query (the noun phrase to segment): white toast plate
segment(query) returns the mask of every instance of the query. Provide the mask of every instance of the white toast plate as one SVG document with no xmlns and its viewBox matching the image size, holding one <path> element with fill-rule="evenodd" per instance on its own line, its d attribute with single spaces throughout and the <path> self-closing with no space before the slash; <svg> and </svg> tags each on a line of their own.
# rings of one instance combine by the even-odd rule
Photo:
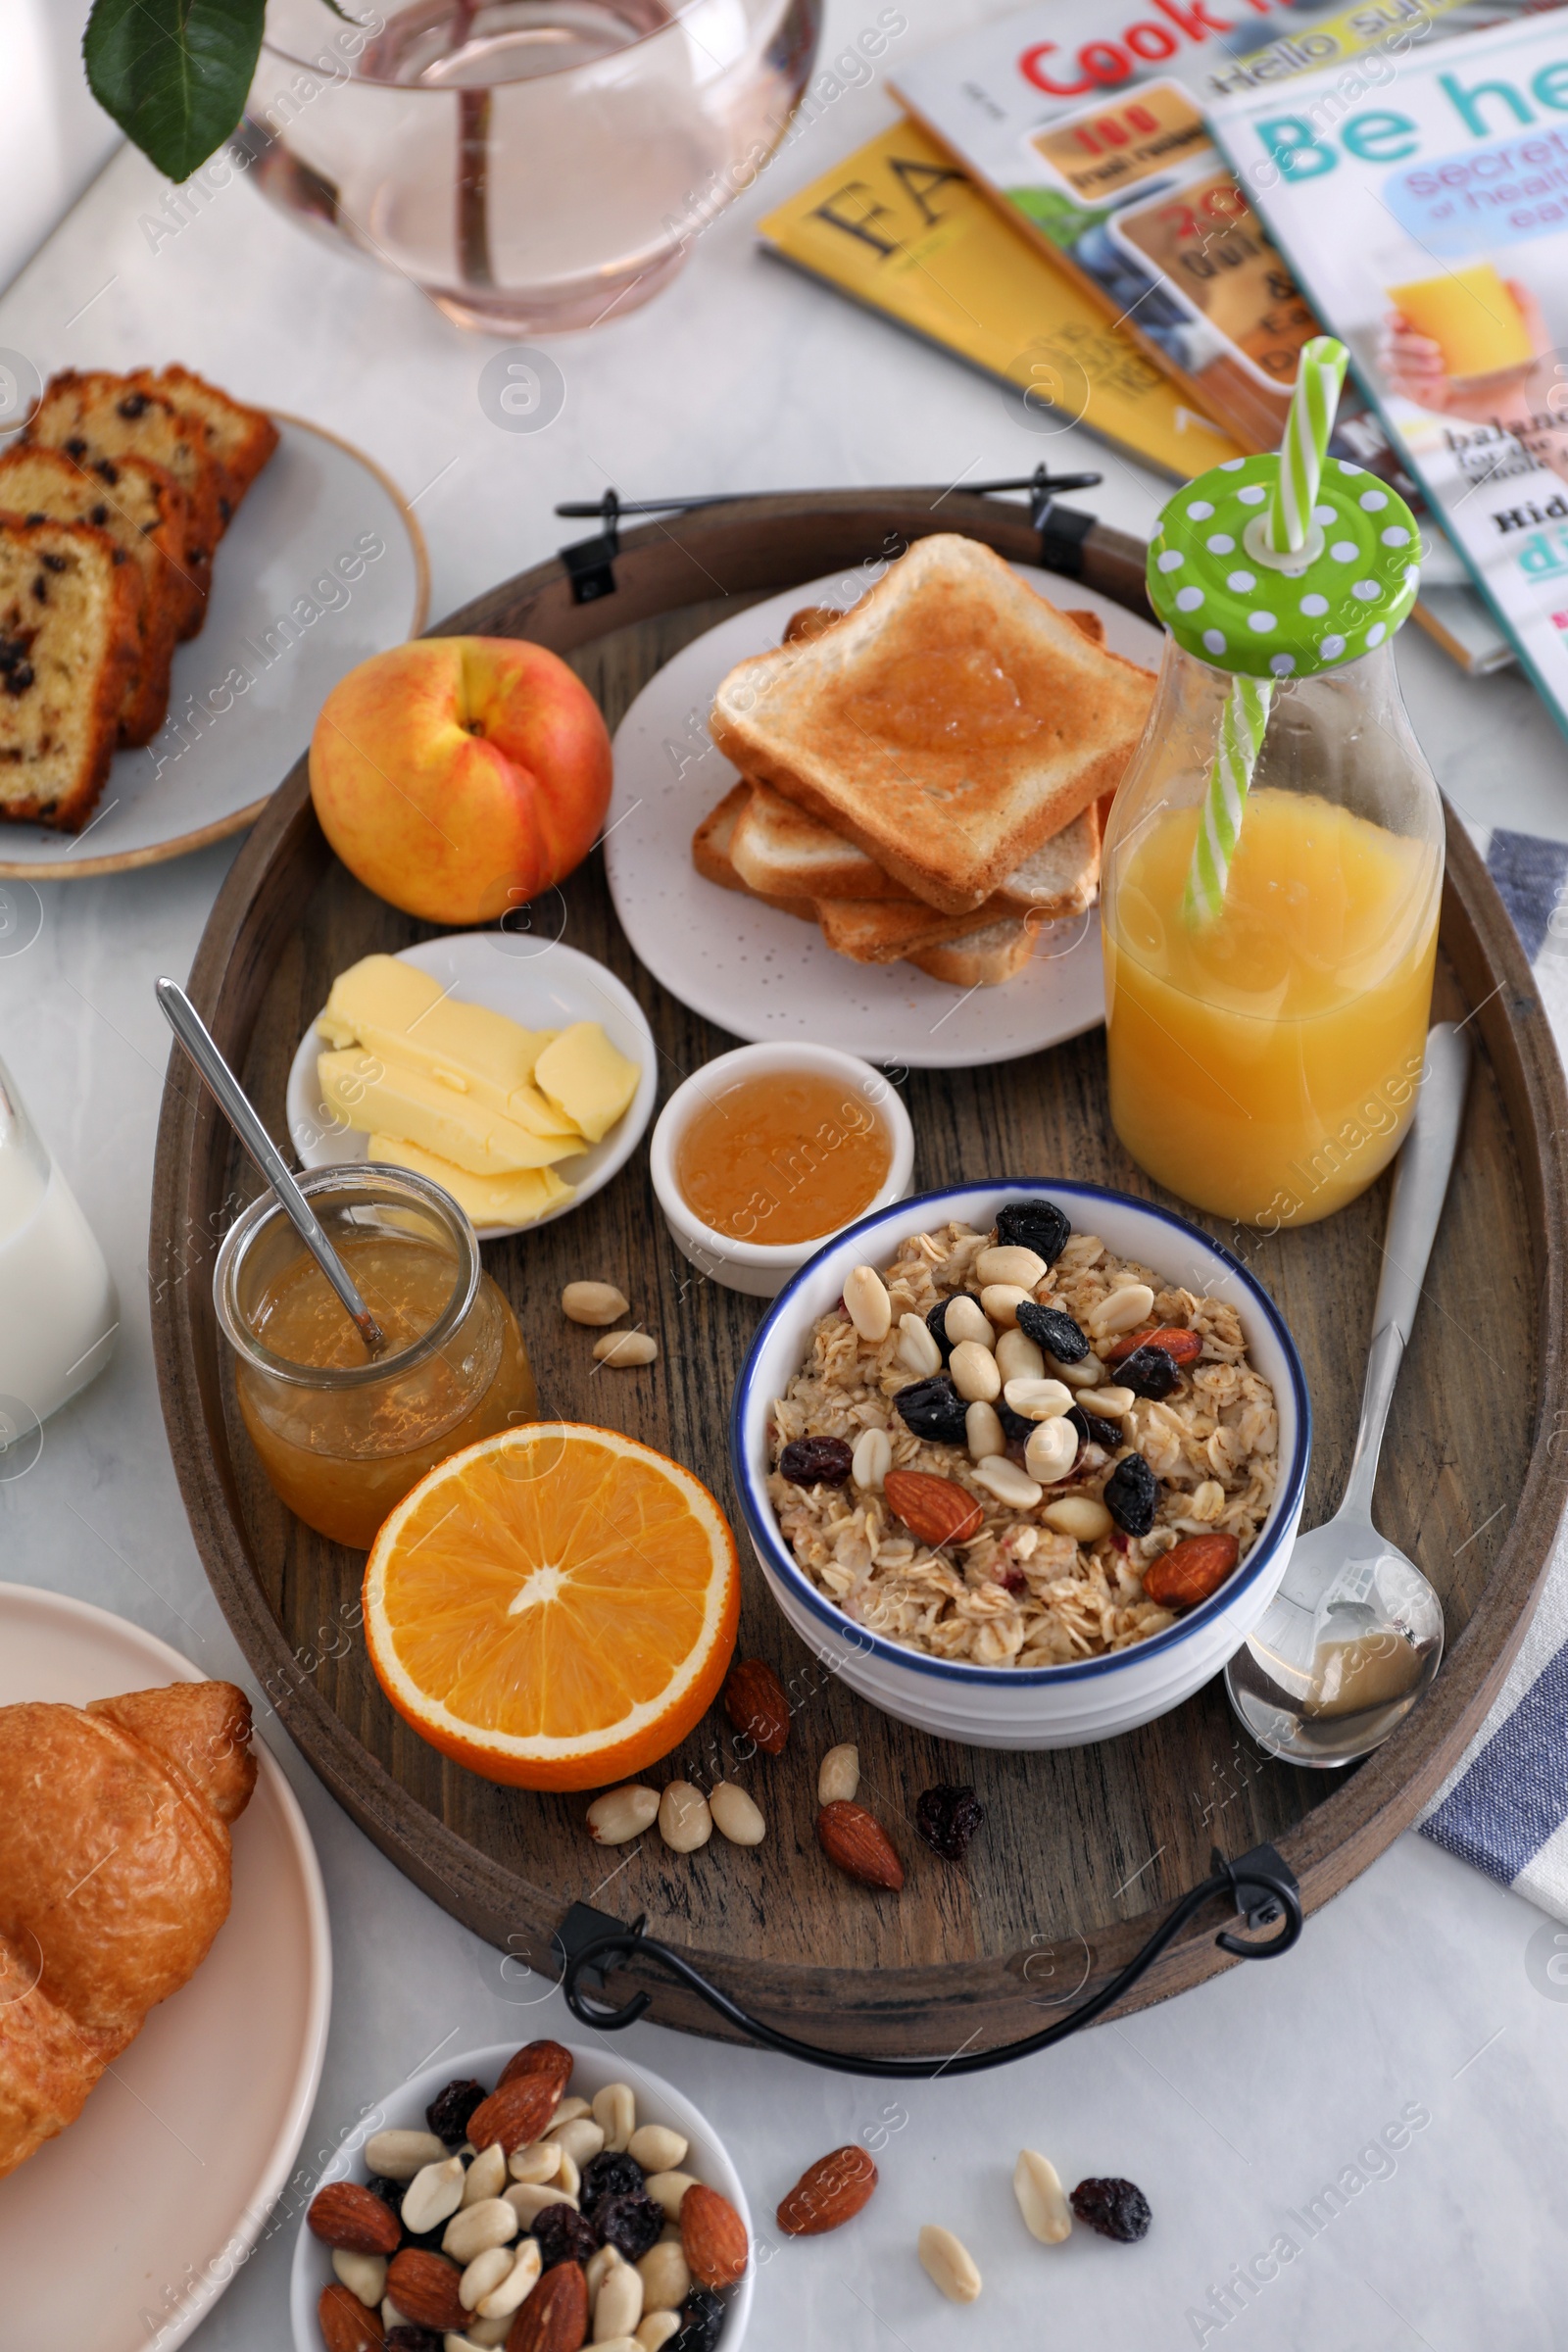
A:
<svg viewBox="0 0 1568 2352">
<path fill-rule="evenodd" d="M 614 738 L 615 781 L 605 846 L 608 877 L 617 913 L 637 956 L 673 995 L 731 1034 L 754 1043 L 807 1041 L 834 1046 L 881 1064 L 955 1068 L 1023 1056 L 1081 1033 L 1103 1020 L 1103 1002 L 1098 913 L 1041 929 L 1029 965 L 1005 985 L 968 991 L 929 978 L 909 963 L 858 964 L 829 951 L 815 926 L 702 879 L 692 865 L 690 842 L 698 823 L 734 784 L 738 773 L 707 738 L 706 717 L 720 680 L 738 661 L 777 646 L 789 616 L 806 604 L 847 602 L 842 571 L 757 604 L 695 640 L 660 669 L 631 706 Z M 1017 575 L 1059 607 L 1099 612 L 1110 648 L 1152 667 L 1159 662 L 1160 631 L 1093 590 L 1037 568 L 1015 564 Z"/>
<path fill-rule="evenodd" d="M 72 879 L 122 871 L 183 855 L 249 826 L 307 744 L 321 703 L 338 680 L 369 656 L 402 642 L 423 626 L 429 587 L 425 552 L 417 522 L 389 478 L 351 445 L 300 419 L 274 414 L 280 441 L 216 551 L 207 614 L 201 632 L 175 649 L 167 720 L 149 746 L 117 752 L 92 817 L 74 837 L 32 823 L 0 824 L 0 878 Z"/>
</svg>

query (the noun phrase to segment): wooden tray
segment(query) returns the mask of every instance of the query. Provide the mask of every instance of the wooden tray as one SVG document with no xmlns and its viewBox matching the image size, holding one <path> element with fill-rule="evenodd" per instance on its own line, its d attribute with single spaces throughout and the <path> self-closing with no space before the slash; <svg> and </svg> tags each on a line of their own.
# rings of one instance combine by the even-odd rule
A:
<svg viewBox="0 0 1568 2352">
<path fill-rule="evenodd" d="M 1206 1874 L 1211 1844 L 1233 1855 L 1273 1838 L 1298 1873 L 1309 1911 L 1348 1883 L 1411 1819 L 1463 1750 L 1519 1643 L 1566 1495 L 1568 1452 L 1537 1437 L 1564 1428 L 1565 1092 L 1546 1020 L 1507 916 L 1463 830 L 1450 820 L 1436 1011 L 1472 1019 L 1480 1050 L 1461 1154 L 1384 1451 L 1377 1514 L 1445 1596 L 1449 1651 L 1434 1691 L 1375 1758 L 1349 1774 L 1303 1773 L 1264 1759 L 1237 1729 L 1217 1681 L 1173 1714 L 1128 1737 L 1073 1752 L 1013 1755 L 939 1743 L 857 1700 L 794 1641 L 748 1562 L 740 1646 L 776 1664 L 797 1708 L 786 1755 L 741 1769 L 770 1820 L 763 1846 L 673 1857 L 653 1837 L 615 1866 L 583 1833 L 584 1798 L 507 1792 L 441 1761 L 388 1708 L 356 1630 L 361 1562 L 292 1521 L 267 1489 L 235 1412 L 210 1296 L 216 1241 L 255 1183 L 180 1055 L 172 1057 L 162 1109 L 151 1232 L 155 1344 L 168 1434 L 198 1547 L 225 1614 L 284 1726 L 357 1822 L 432 1898 L 506 1952 L 552 1977 L 551 1936 L 574 1898 L 649 1924 L 745 2003 L 787 2031 L 891 2055 L 1013 2039 L 1123 1964 L 1172 1900 Z M 761 1306 L 693 1275 L 664 1234 L 642 1153 L 579 1214 L 485 1251 L 522 1322 L 548 1412 L 617 1424 L 694 1467 L 731 1509 L 724 1414 Z M 537 566 L 452 617 L 442 628 L 530 637 L 564 654 L 599 695 L 612 725 L 663 659 L 738 605 L 941 527 L 973 533 L 1010 560 L 1039 561 L 1040 543 L 1020 512 L 975 497 L 902 492 L 739 503 L 626 536 L 612 596 L 575 605 L 559 563 Z M 303 760 L 277 793 L 233 867 L 202 939 L 190 989 L 276 1135 L 284 1134 L 284 1078 L 298 1039 L 347 962 L 429 935 L 360 888 L 333 859 L 313 817 Z M 1000 1067 L 907 1076 L 920 1185 L 1053 1168 L 1151 1195 L 1110 1132 L 1098 1033 Z M 1332 1509 L 1348 1466 L 1386 1213 L 1386 1182 L 1329 1223 L 1270 1240 L 1231 1233 L 1291 1322 L 1311 1381 L 1318 1433 L 1305 1523 Z M 850 1737 L 910 1869 L 902 1898 L 871 1897 L 831 1871 L 813 1842 L 815 1765 L 828 1745 Z M 612 915 L 597 855 L 566 884 L 567 939 L 619 973 L 646 1006 L 671 1084 L 733 1042 L 662 993 L 633 958 Z M 563 1281 L 585 1274 L 617 1282 L 663 1343 L 657 1368 L 587 1386 L 588 1350 L 557 1306 Z M 973 1783 L 988 1820 L 963 1869 L 933 1858 L 912 1834 L 913 1798 L 929 1784 Z M 1137 1990 L 1139 2004 L 1170 1995 L 1222 1968 L 1218 1907 L 1186 1930 Z M 1082 547 L 1082 577 L 1143 611 L 1142 547 L 1098 526 Z M 667 1768 L 718 1777 L 730 1738 L 717 1708 Z M 654 2015 L 707 2033 L 714 2022 L 689 1995 L 654 1983 Z"/>
</svg>

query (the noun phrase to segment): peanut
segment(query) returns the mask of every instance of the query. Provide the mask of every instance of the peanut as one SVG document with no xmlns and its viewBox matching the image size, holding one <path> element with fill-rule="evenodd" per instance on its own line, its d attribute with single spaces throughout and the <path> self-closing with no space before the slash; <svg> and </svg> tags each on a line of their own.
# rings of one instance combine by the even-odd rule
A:
<svg viewBox="0 0 1568 2352">
<path fill-rule="evenodd" d="M 603 1326 L 612 1324 L 629 1311 L 629 1300 L 613 1286 L 605 1282 L 581 1280 L 568 1283 L 562 1293 L 562 1307 L 567 1318 L 581 1325 Z"/>
<path fill-rule="evenodd" d="M 678 2220 L 681 2201 L 687 2191 L 694 2183 L 694 2177 L 678 2170 L 670 2170 L 650 2174 L 644 2180 L 644 2191 L 663 2210 L 670 2220 Z"/>
<path fill-rule="evenodd" d="M 546 2184 L 520 2183 L 508 2189 L 505 2194 L 505 2201 L 514 2207 L 524 2230 L 529 2229 L 539 2213 L 552 2203 L 566 2203 L 577 2209 L 577 2195 L 564 2190 L 556 2180 Z"/>
<path fill-rule="evenodd" d="M 967 1294 L 958 1294 L 949 1299 L 943 1321 L 944 1332 L 950 1346 L 972 1342 L 987 1348 L 995 1348 L 996 1335 L 979 1302 Z"/>
<path fill-rule="evenodd" d="M 556 2180 L 560 2174 L 563 2152 L 558 2142 L 542 2140 L 514 2151 L 509 2160 L 508 2169 L 513 2182 L 537 2185 Z"/>
<path fill-rule="evenodd" d="M 1004 1330 L 1016 1327 L 1016 1309 L 1019 1304 L 1030 1298 L 1031 1293 L 1020 1284 L 988 1284 L 980 1294 L 981 1307 L 992 1324 Z"/>
<path fill-rule="evenodd" d="M 1109 1533 L 1112 1525 L 1111 1515 L 1102 1502 L 1087 1496 L 1066 1496 L 1047 1504 L 1041 1515 L 1044 1523 L 1083 1544 L 1093 1544 Z"/>
<path fill-rule="evenodd" d="M 1094 1339 L 1110 1337 L 1132 1329 L 1147 1319 L 1152 1310 L 1154 1294 L 1148 1284 L 1131 1283 L 1112 1291 L 1089 1315 L 1089 1332 Z"/>
<path fill-rule="evenodd" d="M 574 2203 L 580 2203 L 580 2175 L 577 2165 L 568 2149 L 563 2147 L 560 2172 L 557 2179 L 561 2191 Z"/>
<path fill-rule="evenodd" d="M 1009 1408 L 1023 1417 L 1042 1423 L 1067 1413 L 1073 1404 L 1073 1396 L 1064 1384 L 1053 1379 L 1011 1379 L 1006 1384 L 1003 1395 Z"/>
<path fill-rule="evenodd" d="M 690 2272 L 680 2244 L 660 2242 L 636 2266 L 643 2281 L 645 2306 L 651 2309 L 677 2306 L 684 2301 L 690 2287 Z"/>
<path fill-rule="evenodd" d="M 852 1475 L 857 1485 L 868 1491 L 879 1491 L 892 1464 L 892 1446 L 887 1430 L 871 1428 L 863 1431 L 855 1447 L 852 1464 Z"/>
<path fill-rule="evenodd" d="M 997 1284 L 1018 1285 L 1031 1295 L 1048 1273 L 1047 1263 L 1032 1250 L 1020 1246 L 999 1245 L 982 1250 L 975 1260 L 975 1274 L 983 1287 Z"/>
<path fill-rule="evenodd" d="M 858 1748 L 853 1742 L 835 1744 L 822 1758 L 817 1775 L 817 1796 L 819 1807 L 838 1801 L 853 1801 L 857 1795 L 859 1778 L 859 1764 Z"/>
<path fill-rule="evenodd" d="M 910 1312 L 900 1316 L 900 1337 L 897 1352 L 900 1363 L 919 1376 L 929 1376 L 941 1370 L 942 1360 L 940 1348 L 922 1318 Z"/>
<path fill-rule="evenodd" d="M 648 2314 L 639 2325 L 635 2340 L 640 2352 L 660 2352 L 681 2328 L 683 2323 L 679 2311 L 671 2309 L 662 2309 Z"/>
<path fill-rule="evenodd" d="M 367 2255 L 335 2247 L 331 2254 L 332 2267 L 336 2277 L 368 2308 L 374 2308 L 383 2299 L 388 2263 L 386 2257 Z"/>
<path fill-rule="evenodd" d="M 843 1291 L 845 1307 L 858 1334 L 869 1343 L 878 1344 L 887 1337 L 891 1324 L 891 1301 L 885 1286 L 876 1270 L 862 1263 L 853 1268 L 845 1280 Z"/>
<path fill-rule="evenodd" d="M 1042 1485 L 1003 1454 L 982 1460 L 974 1468 L 974 1479 L 1006 1507 L 1019 1510 L 1030 1509 L 1042 1499 Z"/>
<path fill-rule="evenodd" d="M 508 2171 L 506 2151 L 499 2143 L 495 2143 L 477 2155 L 469 2166 L 465 2180 L 463 2203 L 465 2208 L 501 2195 L 507 2184 Z"/>
<path fill-rule="evenodd" d="M 1018 2154 L 1012 2178 L 1013 2190 L 1027 2230 L 1041 2243 L 1054 2244 L 1063 2242 L 1071 2230 L 1071 2213 L 1055 2168 L 1039 2153 L 1025 2149 Z"/>
<path fill-rule="evenodd" d="M 644 2300 L 644 2282 L 637 2269 L 623 2262 L 608 2272 L 601 2282 L 593 2313 L 593 2342 L 601 2343 L 631 2334 L 641 2318 Z"/>
<path fill-rule="evenodd" d="M 514 2259 L 510 2246 L 498 2243 L 480 2250 L 466 2266 L 459 2282 L 459 2298 L 465 2309 L 471 2312 L 510 2276 L 514 2268 Z M 516 2217 L 513 2215 L 514 2231 L 516 2225 Z"/>
<path fill-rule="evenodd" d="M 688 2142 L 684 2135 L 667 2127 L 649 2125 L 638 2130 L 628 2144 L 628 2151 L 645 2172 L 670 2172 L 679 2166 L 687 2151 Z"/>
<path fill-rule="evenodd" d="M 1074 1400 L 1084 1411 L 1107 1420 L 1119 1420 L 1133 1408 L 1136 1394 L 1130 1389 L 1117 1385 L 1108 1385 L 1103 1387 L 1078 1390 Z"/>
<path fill-rule="evenodd" d="M 1074 1363 L 1067 1363 L 1047 1353 L 1046 1368 L 1049 1373 L 1075 1390 L 1097 1387 L 1105 1377 L 1105 1367 L 1099 1357 L 1092 1352 Z"/>
<path fill-rule="evenodd" d="M 953 1348 L 949 1363 L 949 1373 L 960 1396 L 970 1401 L 992 1401 L 1002 1391 L 1002 1377 L 995 1354 L 978 1343 L 965 1340 Z"/>
<path fill-rule="evenodd" d="M 972 1461 L 978 1463 L 1005 1452 L 1006 1440 L 1000 1418 L 991 1402 L 978 1400 L 968 1405 L 965 1416 L 966 1445 Z"/>
<path fill-rule="evenodd" d="M 404 2201 L 405 2228 L 412 2234 L 421 2234 L 444 2222 L 457 2211 L 462 2202 L 466 2169 L 459 2155 L 438 2163 L 430 2163 L 421 2168 L 410 2183 Z"/>
<path fill-rule="evenodd" d="M 1004 1381 L 1015 1378 L 1044 1378 L 1046 1371 L 1045 1356 L 1040 1347 L 1021 1330 L 1015 1327 L 1002 1333 L 998 1339 L 995 1350 L 997 1363 Z"/>
<path fill-rule="evenodd" d="M 508 2245 L 518 2233 L 519 2218 L 514 2208 L 499 2195 L 462 2207 L 449 2223 L 442 2237 L 442 2250 L 462 2267 L 486 2250 Z M 487 2293 L 505 2273 L 498 2273 L 481 2291 Z M 467 2307 L 472 2309 L 480 2297 L 476 2295 Z"/>
<path fill-rule="evenodd" d="M 365 2157 L 369 2171 L 377 2177 L 401 2182 L 411 2181 L 427 2164 L 443 2162 L 446 2155 L 445 2144 L 431 2132 L 412 2130 L 385 2130 L 374 2134 L 366 2142 Z"/>
<path fill-rule="evenodd" d="M 670 1850 L 682 1853 L 695 1851 L 707 1843 L 711 1834 L 712 1820 L 708 1802 L 696 1788 L 682 1780 L 666 1784 L 659 1802 L 659 1825 L 662 1838 Z"/>
<path fill-rule="evenodd" d="M 509 2318 L 484 2319 L 476 2315 L 470 2319 L 467 2330 L 463 2335 L 454 2337 L 449 2333 L 443 2338 L 443 2348 L 447 2342 L 454 2342 L 464 2348 L 464 2352 L 497 2352 L 507 2341 L 510 2334 L 512 2322 Z"/>
<path fill-rule="evenodd" d="M 592 2115 L 605 2132 L 605 2145 L 608 2150 L 618 2153 L 626 2150 L 636 2127 L 636 2107 L 635 2094 L 630 2085 L 614 2082 L 595 2094 L 591 2104 Z"/>
<path fill-rule="evenodd" d="M 1057 1483 L 1070 1472 L 1078 1452 L 1078 1434 L 1072 1424 L 1062 1416 L 1039 1423 L 1025 1446 L 1025 1467 L 1030 1477 L 1044 1487 Z"/>
<path fill-rule="evenodd" d="M 650 1334 L 634 1331 L 622 1333 L 608 1333 L 596 1343 L 592 1351 L 596 1360 L 614 1368 L 628 1368 L 644 1366 L 655 1361 L 659 1353 L 658 1344 Z"/>
<path fill-rule="evenodd" d="M 619 2250 L 611 2243 L 601 2246 L 587 2262 L 585 2276 L 590 2311 L 592 2311 L 607 2275 L 614 2269 L 622 2266 L 624 2259 Z"/>
<path fill-rule="evenodd" d="M 918 2238 L 919 2261 L 933 2282 L 950 2301 L 969 2304 L 979 2296 L 982 2284 L 981 2275 L 971 2255 L 953 2232 L 941 2226 L 927 2225 L 921 2228 Z"/>
<path fill-rule="evenodd" d="M 506 2317 L 514 2312 L 527 2299 L 542 2273 L 542 2255 L 537 2239 L 529 2236 L 516 2248 L 513 2268 L 495 2288 L 483 2297 L 478 2307 L 480 2317 L 487 2320 Z"/>
<path fill-rule="evenodd" d="M 710 1791 L 709 1805 L 713 1823 L 728 1841 L 742 1847 L 760 1845 L 765 1835 L 764 1816 L 748 1793 L 733 1784 L 719 1783 Z"/>
<path fill-rule="evenodd" d="M 648 1829 L 658 1815 L 660 1804 L 659 1792 L 644 1786 L 632 1784 L 613 1788 L 597 1797 L 588 1807 L 586 1818 L 590 1834 L 598 1842 L 613 1845 L 628 1841 Z"/>
<path fill-rule="evenodd" d="M 605 2139 L 604 2130 L 589 2115 L 572 2118 L 564 2123 L 553 2124 L 546 2135 L 563 2149 L 563 2168 L 568 2160 L 579 2169 L 603 2150 Z"/>
</svg>

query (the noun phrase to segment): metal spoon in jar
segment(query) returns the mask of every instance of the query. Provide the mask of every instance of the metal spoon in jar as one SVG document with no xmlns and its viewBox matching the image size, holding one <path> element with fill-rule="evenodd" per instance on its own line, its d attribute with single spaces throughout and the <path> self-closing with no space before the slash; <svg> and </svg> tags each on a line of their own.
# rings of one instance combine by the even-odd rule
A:
<svg viewBox="0 0 1568 2352">
<path fill-rule="evenodd" d="M 385 1336 L 237 1080 L 185 992 L 169 978 L 156 981 L 156 995 L 165 1016 L 247 1151 L 267 1178 L 289 1218 L 357 1327 L 368 1355 L 373 1359 L 385 1351 Z"/>
<path fill-rule="evenodd" d="M 1281 1587 L 1260 1623 L 1224 1670 L 1227 1693 L 1238 1716 L 1262 1746 L 1283 1759 L 1304 1766 L 1342 1767 L 1370 1752 L 1393 1733 L 1436 1676 L 1445 1646 L 1442 1602 L 1428 1579 L 1374 1527 L 1370 1508 L 1384 1429 L 1414 1318 L 1457 1147 L 1470 1066 L 1470 1043 L 1452 1023 L 1429 1031 L 1419 1102 L 1396 1167 L 1358 1431 L 1344 1501 L 1333 1519 L 1297 1540 Z"/>
</svg>

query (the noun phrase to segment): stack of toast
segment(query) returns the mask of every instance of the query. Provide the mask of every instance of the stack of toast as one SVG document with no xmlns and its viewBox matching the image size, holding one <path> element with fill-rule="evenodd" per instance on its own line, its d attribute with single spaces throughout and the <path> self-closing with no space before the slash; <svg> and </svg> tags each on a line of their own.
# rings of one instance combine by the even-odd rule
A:
<svg viewBox="0 0 1568 2352">
<path fill-rule="evenodd" d="M 53 377 L 24 434 L 0 456 L 0 816 L 76 832 L 87 822 L 117 745 L 148 744 L 166 717 L 174 644 L 197 633 L 204 620 L 215 546 L 279 437 L 270 419 L 177 366 L 123 374 L 69 371 Z"/>
<path fill-rule="evenodd" d="M 741 771 L 741 780 L 704 819 L 692 841 L 695 866 L 708 879 L 817 923 L 829 947 L 858 962 L 910 961 L 932 976 L 967 987 L 1004 982 L 1027 963 L 1040 926 L 1087 910 L 1098 893 L 1102 816 L 1149 718 L 1153 675 L 1106 648 L 1097 614 L 1056 611 L 983 544 L 942 533 L 915 544 L 849 612 L 811 607 L 794 616 L 779 649 L 739 663 L 720 684 L 710 722 L 712 740 Z"/>
</svg>

